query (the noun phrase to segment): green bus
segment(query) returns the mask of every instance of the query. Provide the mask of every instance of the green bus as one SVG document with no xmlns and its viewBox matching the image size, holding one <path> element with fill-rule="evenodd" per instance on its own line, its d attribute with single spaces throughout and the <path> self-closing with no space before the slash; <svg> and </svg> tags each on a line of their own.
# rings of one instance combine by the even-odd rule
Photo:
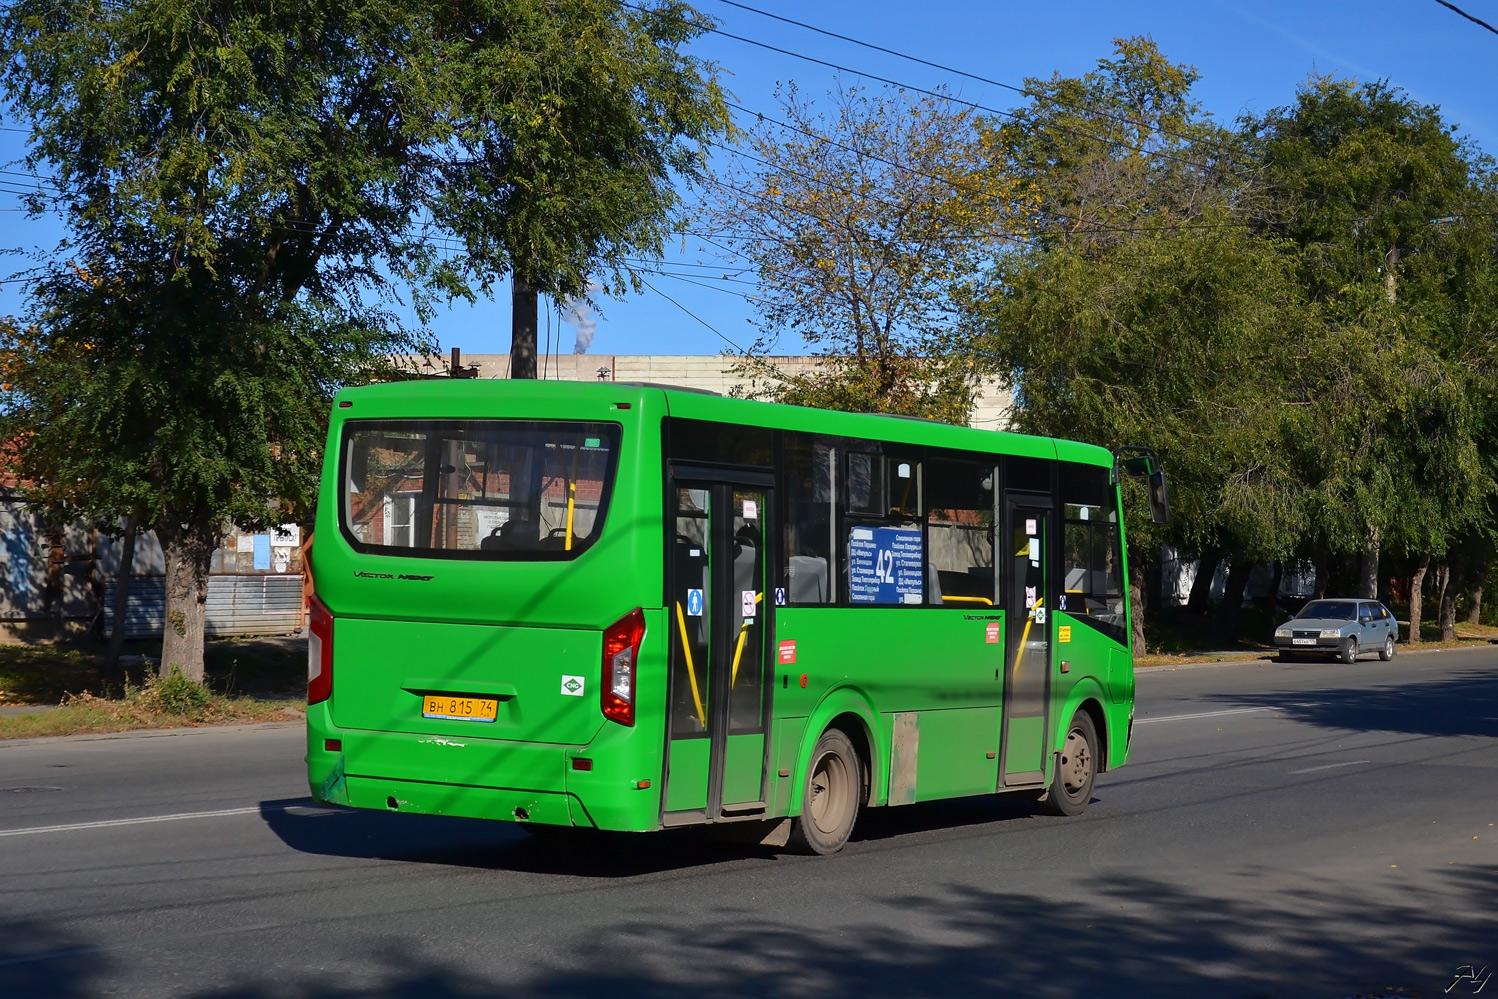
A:
<svg viewBox="0 0 1498 999">
<path fill-rule="evenodd" d="M 1087 806 L 1096 774 L 1128 760 L 1134 689 L 1119 473 L 1152 473 L 1161 502 L 1165 485 L 1149 454 L 1123 458 L 1096 446 L 890 416 L 828 412 L 645 384 L 433 379 L 344 389 L 335 397 L 318 513 L 309 650 L 308 771 L 317 801 L 363 808 L 627 831 L 756 820 L 767 844 L 826 854 L 844 846 L 861 809 L 988 793 L 1025 792 L 1059 815 Z"/>
</svg>

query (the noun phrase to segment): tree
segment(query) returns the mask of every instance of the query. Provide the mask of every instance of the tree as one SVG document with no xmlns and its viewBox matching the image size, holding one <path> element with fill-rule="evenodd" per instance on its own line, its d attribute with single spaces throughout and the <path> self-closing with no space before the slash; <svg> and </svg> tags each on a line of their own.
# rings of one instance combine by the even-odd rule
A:
<svg viewBox="0 0 1498 999">
<path fill-rule="evenodd" d="M 1091 258 L 1082 246 L 1064 244 L 1007 261 L 998 294 L 978 304 L 973 320 L 982 331 L 979 349 L 1014 389 L 1016 430 L 1082 440 L 1112 448 L 1125 444 L 1150 445 L 1161 457 L 1169 473 L 1173 521 L 1167 530 L 1150 523 L 1142 494 L 1127 489 L 1131 579 L 1136 605 L 1142 604 L 1144 570 L 1167 540 L 1188 551 L 1225 550 L 1240 577 L 1247 565 L 1290 555 L 1302 527 L 1294 486 L 1273 447 L 1282 398 L 1278 385 L 1279 344 L 1302 319 L 1298 297 L 1282 256 L 1237 226 L 1139 234 L 1102 257 Z M 1135 649 L 1143 652 L 1143 607 L 1135 612 Z"/>
<path fill-rule="evenodd" d="M 33 133 L 29 163 L 58 191 L 52 203 L 69 228 L 66 256 L 31 275 L 31 340 L 6 343 L 25 372 L 8 398 L 7 427 L 26 432 L 17 460 L 37 482 L 87 486 L 78 508 L 112 521 L 137 509 L 161 539 L 168 561 L 168 620 L 161 667 L 202 676 L 202 610 L 210 555 L 225 520 L 252 527 L 286 517 L 311 500 L 328 395 L 337 384 L 362 377 L 387 353 L 420 345 L 421 331 L 404 329 L 390 308 L 405 290 L 423 322 L 445 296 L 474 297 L 507 273 L 555 297 L 583 291 L 589 274 L 622 287 L 625 257 L 658 252 L 674 205 L 668 177 L 698 161 L 697 140 L 725 127 L 728 119 L 709 66 L 677 50 L 706 24 L 675 0 L 627 6 L 615 0 L 483 0 L 454 4 L 360 0 L 276 6 L 154 0 L 126 6 L 87 0 L 19 0 L 0 11 L 0 80 Z"/>
<path fill-rule="evenodd" d="M 1012 237 L 1005 227 L 1011 189 L 989 164 L 972 111 L 942 97 L 912 96 L 893 88 L 873 93 L 840 85 L 823 112 L 791 86 L 781 90 L 783 122 L 763 118 L 742 137 L 741 155 L 709 182 L 708 221 L 723 243 L 757 268 L 761 290 L 754 300 L 761 337 L 737 371 L 769 382 L 768 394 L 782 402 L 864 412 L 891 412 L 965 423 L 971 403 L 971 368 L 953 349 L 962 290 L 981 270 L 990 247 Z M 759 358 L 785 336 L 797 336 L 823 360 L 813 375 L 787 376 Z"/>
<path fill-rule="evenodd" d="M 1358 596 L 1376 597 L 1380 551 L 1390 539 L 1409 551 L 1441 554 L 1466 527 L 1492 485 L 1478 463 L 1468 398 L 1470 366 L 1458 359 L 1468 348 L 1464 334 L 1475 326 L 1492 330 L 1491 222 L 1480 206 L 1490 165 L 1476 148 L 1456 135 L 1434 106 L 1422 105 L 1381 81 L 1364 84 L 1315 76 L 1299 91 L 1296 104 L 1244 122 L 1245 141 L 1259 161 L 1267 201 L 1262 230 L 1294 246 L 1297 275 L 1319 316 L 1315 341 L 1304 344 L 1305 363 L 1296 370 L 1299 397 L 1310 406 L 1298 436 L 1302 473 L 1319 499 L 1312 519 L 1322 551 L 1359 554 Z"/>
<path fill-rule="evenodd" d="M 1125 489 L 1131 507 L 1130 556 L 1136 651 L 1143 652 L 1144 571 L 1166 541 L 1215 563 L 1225 556 L 1231 565 L 1223 628 L 1234 633 L 1243 585 L 1253 561 L 1280 558 L 1292 550 L 1300 525 L 1294 483 L 1271 446 L 1280 417 L 1282 345 L 1306 319 L 1290 270 L 1272 241 L 1254 239 L 1236 214 L 1249 183 L 1235 171 L 1243 157 L 1232 136 L 1213 123 L 1190 94 L 1196 71 L 1168 62 L 1149 38 L 1117 39 L 1114 55 L 1084 77 L 1026 81 L 1031 101 L 993 131 L 990 146 L 1027 193 L 1032 245 L 999 258 L 993 280 L 971 303 L 970 319 L 982 359 L 1014 388 L 1017 429 L 1089 441 L 1110 448 L 1135 443 L 1154 447 L 1170 472 L 1174 522 L 1165 532 L 1149 523 L 1140 491 Z"/>
</svg>

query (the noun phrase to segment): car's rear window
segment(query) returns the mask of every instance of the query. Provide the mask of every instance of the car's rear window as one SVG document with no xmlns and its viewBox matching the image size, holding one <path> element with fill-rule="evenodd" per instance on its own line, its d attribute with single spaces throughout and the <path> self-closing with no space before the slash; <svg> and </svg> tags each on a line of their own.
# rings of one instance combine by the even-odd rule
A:
<svg viewBox="0 0 1498 999">
<path fill-rule="evenodd" d="M 340 522 L 346 538 L 359 551 L 422 557 L 509 560 L 561 560 L 575 557 L 595 543 L 602 528 L 617 462 L 620 429 L 617 424 L 496 420 L 390 420 L 347 422 L 342 435 Z"/>
<path fill-rule="evenodd" d="M 1302 619 L 1354 620 L 1357 615 L 1357 603 L 1350 601 L 1313 601 L 1302 608 L 1296 617 Z"/>
</svg>

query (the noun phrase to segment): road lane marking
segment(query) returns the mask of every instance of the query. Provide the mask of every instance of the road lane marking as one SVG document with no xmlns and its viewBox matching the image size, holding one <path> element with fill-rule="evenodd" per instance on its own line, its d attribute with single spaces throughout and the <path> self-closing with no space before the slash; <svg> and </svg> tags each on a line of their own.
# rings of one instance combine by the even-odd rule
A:
<svg viewBox="0 0 1498 999">
<path fill-rule="evenodd" d="M 280 805 L 253 806 L 228 809 L 170 814 L 141 817 L 0 830 L 0 838 L 17 836 L 66 832 L 175 821 L 257 814 L 268 812 L 284 812 L 294 809 L 317 808 L 309 802 Z M 335 810 L 327 814 L 337 814 Z"/>
<path fill-rule="evenodd" d="M 1136 725 L 1160 722 L 1178 721 L 1234 715 L 1267 711 L 1273 709 L 1266 707 L 1249 707 L 1251 708 L 1228 709 L 1215 711 L 1141 718 L 1134 719 Z"/>
<path fill-rule="evenodd" d="M 1322 765 L 1288 772 L 1292 775 L 1303 774 L 1350 766 L 1370 763 L 1372 761 L 1362 760 Z"/>
</svg>

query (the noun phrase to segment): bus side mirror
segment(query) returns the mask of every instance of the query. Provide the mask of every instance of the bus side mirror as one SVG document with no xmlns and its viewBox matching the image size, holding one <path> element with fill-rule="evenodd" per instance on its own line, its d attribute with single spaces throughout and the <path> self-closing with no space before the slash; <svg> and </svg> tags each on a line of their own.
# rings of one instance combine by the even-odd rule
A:
<svg viewBox="0 0 1498 999">
<path fill-rule="evenodd" d="M 1126 445 L 1115 450 L 1115 482 L 1119 471 L 1130 477 L 1146 479 L 1152 522 L 1159 524 L 1169 523 L 1169 506 L 1167 485 L 1162 463 L 1152 450 L 1143 446 Z"/>
<path fill-rule="evenodd" d="M 1167 487 L 1164 472 L 1157 469 L 1148 478 L 1149 503 L 1153 522 L 1159 524 L 1165 524 L 1169 522 L 1169 504 Z"/>
</svg>

